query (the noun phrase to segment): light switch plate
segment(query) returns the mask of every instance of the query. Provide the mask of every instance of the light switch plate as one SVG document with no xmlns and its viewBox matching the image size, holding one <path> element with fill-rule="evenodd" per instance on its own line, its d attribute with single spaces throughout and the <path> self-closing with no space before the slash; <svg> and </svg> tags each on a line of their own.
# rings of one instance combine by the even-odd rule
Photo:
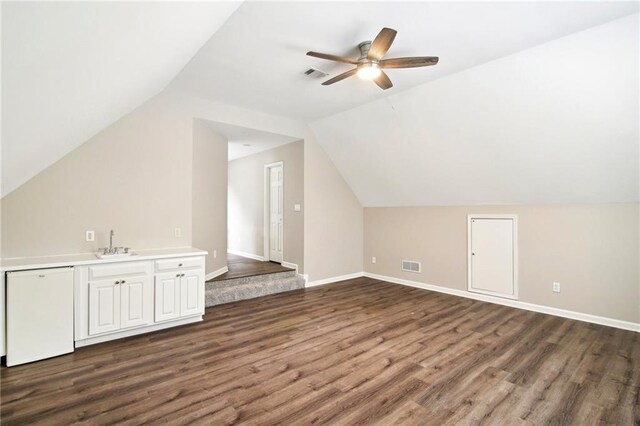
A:
<svg viewBox="0 0 640 426">
<path fill-rule="evenodd" d="M 95 240 L 95 232 L 92 230 L 87 230 L 85 234 L 85 238 L 86 242 L 94 242 Z"/>
<path fill-rule="evenodd" d="M 297 212 L 301 211 L 301 205 L 299 204 L 294 204 L 294 211 L 298 211 Z"/>
<path fill-rule="evenodd" d="M 372 257 L 372 261 L 371 261 L 374 265 L 376 262 L 376 257 Z"/>
<path fill-rule="evenodd" d="M 560 293 L 560 283 L 558 282 L 553 282 L 553 287 L 552 285 L 553 292 Z"/>
<path fill-rule="evenodd" d="M 181 236 L 181 228 L 177 227 L 174 230 L 174 235 L 176 238 L 180 238 Z"/>
</svg>

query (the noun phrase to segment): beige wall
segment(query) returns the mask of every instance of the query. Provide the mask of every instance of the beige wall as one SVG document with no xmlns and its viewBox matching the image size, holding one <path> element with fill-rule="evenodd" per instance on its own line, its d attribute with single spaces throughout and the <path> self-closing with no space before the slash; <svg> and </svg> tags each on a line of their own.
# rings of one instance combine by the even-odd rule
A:
<svg viewBox="0 0 640 426">
<path fill-rule="evenodd" d="M 306 206 L 305 227 L 305 261 L 306 269 L 309 273 L 309 280 L 313 281 L 346 275 L 362 271 L 363 259 L 363 208 L 343 178 L 326 153 L 310 131 L 305 138 L 305 202 Z"/>
<path fill-rule="evenodd" d="M 116 229 L 116 243 L 137 248 L 197 246 L 192 240 L 192 201 L 199 194 L 193 193 L 193 118 L 205 119 L 304 139 L 304 268 L 311 281 L 362 271 L 362 207 L 305 123 L 244 108 L 204 100 L 181 92 L 165 91 L 136 110 L 122 118 L 2 199 L 2 257 L 30 256 L 84 252 L 90 252 L 108 243 L 108 229 Z M 84 232 L 89 229 L 97 231 L 97 242 L 92 244 L 84 242 Z M 182 238 L 174 237 L 174 227 L 182 227 Z"/>
<path fill-rule="evenodd" d="M 227 218 L 227 162 L 228 140 L 215 132 L 200 120 L 194 120 L 193 133 L 193 154 L 192 187 L 193 198 L 192 203 L 192 245 L 205 250 L 209 253 L 206 259 L 206 274 L 210 273 L 226 266 Z"/>
<path fill-rule="evenodd" d="M 304 270 L 304 141 L 298 141 L 229 162 L 228 177 L 229 182 L 228 207 L 228 248 L 260 256 L 264 256 L 264 165 L 284 161 L 284 240 L 283 253 L 284 261 L 298 265 L 299 272 Z M 303 209 L 299 212 L 294 211 L 294 204 L 300 204 Z"/>
<path fill-rule="evenodd" d="M 518 214 L 519 271 L 519 300 L 526 302 L 633 322 L 640 322 L 639 267 L 639 234 L 640 210 L 638 204 L 594 204 L 590 205 L 529 205 L 386 208 L 365 208 L 364 269 L 368 272 L 462 290 L 467 289 L 467 214 L 477 213 Z M 422 261 L 422 274 L 416 274 L 399 271 L 402 259 Z M 553 293 L 551 289 L 554 281 L 561 282 L 561 293 Z M 373 256 L 377 258 L 376 264 L 370 263 Z"/>
<path fill-rule="evenodd" d="M 178 118 L 166 104 L 153 99 L 104 130 L 20 187 L 2 199 L 2 257 L 15 257 L 90 252 L 108 244 L 109 229 L 115 229 L 115 244 L 139 248 L 177 247 L 191 245 L 191 210 L 192 122 Z M 85 243 L 85 230 L 96 230 L 96 243 Z M 182 237 L 175 238 L 174 227 L 181 227 Z"/>
</svg>

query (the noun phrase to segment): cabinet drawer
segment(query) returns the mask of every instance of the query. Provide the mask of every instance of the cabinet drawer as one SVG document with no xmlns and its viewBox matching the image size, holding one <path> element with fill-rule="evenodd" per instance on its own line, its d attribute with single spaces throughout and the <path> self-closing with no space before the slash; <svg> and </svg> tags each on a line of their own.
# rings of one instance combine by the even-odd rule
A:
<svg viewBox="0 0 640 426">
<path fill-rule="evenodd" d="M 93 280 L 101 278 L 118 277 L 130 275 L 147 274 L 151 274 L 151 262 L 120 262 L 122 263 L 117 263 L 105 265 L 89 266 L 89 279 Z"/>
<path fill-rule="evenodd" d="M 185 258 L 180 258 L 164 259 L 155 261 L 156 272 L 160 272 L 172 270 L 178 270 L 194 268 L 204 268 L 204 257 L 187 257 Z"/>
</svg>

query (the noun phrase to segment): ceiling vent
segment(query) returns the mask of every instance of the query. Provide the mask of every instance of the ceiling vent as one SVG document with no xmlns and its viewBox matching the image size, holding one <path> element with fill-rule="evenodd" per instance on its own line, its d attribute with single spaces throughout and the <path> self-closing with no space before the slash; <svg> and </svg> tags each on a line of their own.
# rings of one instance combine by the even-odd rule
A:
<svg viewBox="0 0 640 426">
<path fill-rule="evenodd" d="M 316 79 L 325 77 L 329 74 L 325 72 L 314 68 L 310 68 L 304 72 L 305 75 L 310 78 Z"/>
<path fill-rule="evenodd" d="M 404 260 L 402 262 L 402 271 L 417 273 L 421 273 L 421 263 L 416 261 L 412 261 Z"/>
</svg>

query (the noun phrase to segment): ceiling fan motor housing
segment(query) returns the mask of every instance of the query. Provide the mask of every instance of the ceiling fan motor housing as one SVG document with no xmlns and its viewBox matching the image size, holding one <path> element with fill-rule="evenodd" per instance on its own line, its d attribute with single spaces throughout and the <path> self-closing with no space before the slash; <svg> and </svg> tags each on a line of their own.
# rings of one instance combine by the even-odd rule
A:
<svg viewBox="0 0 640 426">
<path fill-rule="evenodd" d="M 360 56 L 358 60 L 358 61 L 362 61 L 367 60 L 367 56 L 369 51 L 371 47 L 372 41 L 364 41 L 359 44 L 358 47 L 360 51 Z"/>
</svg>

